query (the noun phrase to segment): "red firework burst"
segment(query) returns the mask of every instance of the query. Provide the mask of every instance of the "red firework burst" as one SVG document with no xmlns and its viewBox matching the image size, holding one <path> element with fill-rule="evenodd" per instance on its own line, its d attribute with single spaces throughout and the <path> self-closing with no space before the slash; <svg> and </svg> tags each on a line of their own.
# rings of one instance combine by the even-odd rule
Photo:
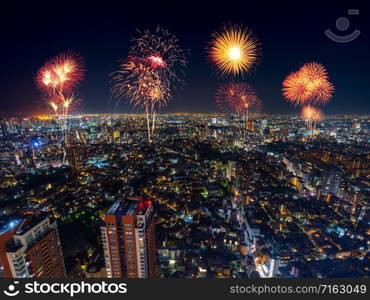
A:
<svg viewBox="0 0 370 300">
<path fill-rule="evenodd" d="M 175 35 L 164 29 L 158 26 L 154 32 L 149 30 L 139 31 L 138 29 L 139 36 L 132 39 L 133 44 L 129 51 L 130 56 L 135 56 L 141 58 L 148 67 L 155 71 L 162 82 L 170 89 L 182 82 L 182 74 L 181 70 L 187 63 L 188 51 L 181 48 Z"/>
<path fill-rule="evenodd" d="M 256 114 L 260 113 L 262 108 L 262 104 L 255 92 L 255 91 L 249 84 L 241 82 L 232 82 L 223 85 L 219 88 L 216 94 L 216 102 L 220 109 L 226 111 L 230 111 L 235 112 L 238 114 L 247 113 L 252 114 Z"/>
<path fill-rule="evenodd" d="M 134 56 L 129 56 L 120 66 L 120 70 L 116 73 L 112 80 L 116 82 L 113 89 L 113 95 L 119 98 L 126 97 L 133 106 L 144 108 L 151 106 L 152 107 L 163 107 L 171 97 L 170 89 L 160 80 L 160 77 L 154 69 L 146 63 L 147 59 Z"/>
</svg>

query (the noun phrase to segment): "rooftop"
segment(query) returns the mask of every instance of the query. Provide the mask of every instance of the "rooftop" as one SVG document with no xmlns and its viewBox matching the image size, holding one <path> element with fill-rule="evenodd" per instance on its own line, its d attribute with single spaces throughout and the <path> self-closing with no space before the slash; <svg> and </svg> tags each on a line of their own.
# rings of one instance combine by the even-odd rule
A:
<svg viewBox="0 0 370 300">
<path fill-rule="evenodd" d="M 130 216 L 136 214 L 140 215 L 145 214 L 145 213 L 148 208 L 152 203 L 150 200 L 145 200 L 141 197 L 131 197 L 123 200 L 119 200 L 114 203 L 108 210 L 106 214 L 107 215 L 113 215 Z"/>
<path fill-rule="evenodd" d="M 4 234 L 5 233 L 10 230 L 11 230 L 23 221 L 23 219 L 17 218 L 9 218 L 5 219 L 0 219 L 0 235 Z"/>
<path fill-rule="evenodd" d="M 47 218 L 48 217 L 44 216 L 40 215 L 41 216 L 34 216 L 30 218 L 20 226 L 17 230 L 15 234 L 18 235 L 22 235 L 36 226 Z"/>
</svg>

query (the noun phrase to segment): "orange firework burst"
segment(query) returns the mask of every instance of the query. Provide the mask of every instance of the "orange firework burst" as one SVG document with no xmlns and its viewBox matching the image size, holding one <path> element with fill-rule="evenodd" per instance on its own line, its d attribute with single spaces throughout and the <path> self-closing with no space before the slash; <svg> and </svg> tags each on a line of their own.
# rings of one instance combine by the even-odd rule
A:
<svg viewBox="0 0 370 300">
<path fill-rule="evenodd" d="M 251 70 L 258 60 L 260 55 L 260 43 L 254 34 L 247 28 L 241 26 L 229 25 L 223 28 L 222 32 L 218 33 L 214 33 L 207 49 L 209 60 L 215 65 L 221 76 L 229 74 L 234 75 L 242 75 Z"/>
<path fill-rule="evenodd" d="M 73 90 L 79 83 L 83 79 L 84 71 L 82 64 L 82 60 L 80 56 L 74 52 L 68 51 L 49 60 L 40 70 L 37 75 L 37 82 L 39 87 L 48 94 L 52 95 L 58 92 L 69 92 Z"/>
<path fill-rule="evenodd" d="M 334 86 L 329 81 L 327 72 L 324 66 L 313 61 L 312 63 L 308 63 L 302 66 L 298 71 L 294 72 L 287 76 L 283 83 L 283 94 L 286 100 L 296 106 L 302 106 L 309 103 L 326 104 L 331 98 L 334 91 Z"/>
<path fill-rule="evenodd" d="M 223 110 L 236 112 L 238 114 L 248 113 L 251 114 L 256 114 L 260 113 L 262 106 L 261 102 L 257 96 L 254 89 L 250 85 L 246 83 L 240 82 L 233 82 L 226 84 L 222 85 L 218 90 L 216 94 L 216 102 L 219 107 Z"/>
<path fill-rule="evenodd" d="M 317 122 L 322 120 L 323 118 L 323 113 L 321 110 L 309 105 L 302 107 L 301 115 L 303 119 L 309 122 Z"/>
</svg>

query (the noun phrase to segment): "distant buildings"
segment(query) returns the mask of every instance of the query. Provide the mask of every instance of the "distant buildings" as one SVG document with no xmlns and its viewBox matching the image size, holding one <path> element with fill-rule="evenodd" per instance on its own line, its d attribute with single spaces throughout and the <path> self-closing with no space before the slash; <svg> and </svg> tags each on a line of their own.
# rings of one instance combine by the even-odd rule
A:
<svg viewBox="0 0 370 300">
<path fill-rule="evenodd" d="M 115 202 L 105 214 L 105 226 L 101 227 L 107 274 L 108 278 L 147 278 L 156 276 L 156 250 L 155 227 L 153 216 L 154 215 L 152 202 L 139 197 L 129 198 Z"/>
<path fill-rule="evenodd" d="M 1 221 L 0 226 L 0 277 L 17 278 L 42 277 L 43 278 L 61 278 L 66 276 L 63 258 L 56 222 L 50 222 L 49 217 L 33 217 L 25 219 L 9 219 Z"/>
</svg>

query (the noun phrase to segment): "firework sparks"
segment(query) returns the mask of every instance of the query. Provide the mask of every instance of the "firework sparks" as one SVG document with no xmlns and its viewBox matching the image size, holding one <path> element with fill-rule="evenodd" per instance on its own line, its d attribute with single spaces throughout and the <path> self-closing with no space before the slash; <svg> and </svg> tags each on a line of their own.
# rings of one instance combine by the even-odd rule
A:
<svg viewBox="0 0 370 300">
<path fill-rule="evenodd" d="M 170 89 L 166 85 L 161 82 L 159 74 L 152 69 L 151 67 L 146 65 L 144 60 L 137 57 L 130 56 L 120 65 L 120 69 L 113 78 L 116 83 L 113 90 L 113 94 L 118 98 L 126 97 L 134 107 L 145 108 L 147 106 L 154 106 L 163 107 L 171 97 Z"/>
<path fill-rule="evenodd" d="M 61 93 L 56 94 L 58 95 L 53 96 L 49 102 L 48 103 L 48 108 L 52 110 L 50 112 L 60 117 L 67 117 L 67 116 L 73 108 L 77 105 L 78 101 L 75 97 L 76 96 L 72 95 L 65 96 Z"/>
<path fill-rule="evenodd" d="M 54 101 L 50 101 L 49 103 L 55 114 L 59 113 L 58 112 L 59 107 L 58 106 Z"/>
<path fill-rule="evenodd" d="M 114 83 L 112 92 L 115 97 L 119 99 L 126 98 L 132 105 L 145 111 L 147 115 L 148 135 L 149 143 L 151 140 L 151 136 L 154 132 L 155 116 L 157 109 L 164 107 L 171 98 L 174 90 L 182 83 L 181 74 L 181 69 L 187 64 L 187 51 L 183 50 L 179 45 L 176 37 L 168 31 L 158 26 L 154 33 L 148 30 L 142 31 L 138 31 L 139 37 L 132 39 L 132 46 L 129 50 L 129 54 L 127 58 L 123 60 L 118 71 L 113 74 L 112 79 Z"/>
<path fill-rule="evenodd" d="M 309 105 L 308 105 L 304 107 L 303 107 L 301 112 L 301 116 L 305 121 L 307 125 L 307 129 L 311 132 L 312 137 L 316 128 L 316 123 L 322 120 L 324 116 L 322 111 L 321 110 Z"/>
<path fill-rule="evenodd" d="M 82 64 L 82 59 L 77 53 L 68 51 L 57 56 L 49 60 L 40 70 L 37 75 L 37 82 L 39 87 L 45 92 L 50 95 L 53 95 L 58 92 L 71 92 L 79 83 L 83 78 L 84 70 Z"/>
<path fill-rule="evenodd" d="M 167 65 L 161 56 L 152 55 L 148 57 L 148 61 L 149 60 L 151 64 L 150 63 L 151 68 L 155 69 L 158 68 L 163 68 Z"/>
<path fill-rule="evenodd" d="M 40 69 L 37 75 L 36 80 L 38 86 L 45 95 L 44 98 L 47 104 L 47 107 L 52 109 L 52 113 L 58 116 L 64 116 L 68 114 L 73 106 L 72 104 L 76 104 L 74 93 L 78 85 L 84 76 L 84 70 L 81 57 L 75 52 L 68 51 L 54 57 L 47 61 L 45 65 Z"/>
<path fill-rule="evenodd" d="M 187 63 L 188 51 L 181 48 L 175 35 L 159 26 L 158 26 L 154 32 L 149 31 L 151 30 L 138 31 L 138 37 L 132 39 L 133 44 L 129 51 L 129 55 L 141 58 L 144 65 L 156 73 L 160 79 L 167 87 L 172 89 L 182 83 L 182 75 L 181 70 Z"/>
<path fill-rule="evenodd" d="M 246 83 L 240 82 L 233 82 L 226 84 L 222 85 L 218 90 L 216 94 L 216 103 L 222 110 L 227 111 L 232 111 L 238 114 L 248 113 L 249 114 L 256 114 L 260 113 L 262 106 L 261 102 L 257 96 L 254 89 L 250 85 Z"/>
<path fill-rule="evenodd" d="M 82 64 L 82 58 L 77 53 L 68 51 L 57 56 L 49 60 L 39 71 L 36 78 L 36 83 L 43 93 L 46 101 L 46 106 L 60 121 L 62 132 L 64 136 L 65 145 L 68 145 L 68 136 L 69 124 L 67 117 L 77 102 L 75 96 L 74 96 L 76 88 L 84 76 L 84 70 Z M 63 162 L 66 158 L 66 155 L 63 156 Z M 66 154 L 65 148 L 63 153 Z"/>
<path fill-rule="evenodd" d="M 228 75 L 242 75 L 252 69 L 254 65 L 258 62 L 260 54 L 260 43 L 254 34 L 247 28 L 240 26 L 230 25 L 223 28 L 222 32 L 213 34 L 212 39 L 207 48 L 208 56 L 209 60 L 213 63 L 221 76 Z"/>
<path fill-rule="evenodd" d="M 302 66 L 298 71 L 294 72 L 287 76 L 283 83 L 283 94 L 286 100 L 295 106 L 302 106 L 308 104 L 308 103 L 325 104 L 330 100 L 334 91 L 334 86 L 329 81 L 327 72 L 324 66 L 313 61 L 312 63 L 308 63 Z"/>
<path fill-rule="evenodd" d="M 304 120 L 311 122 L 317 122 L 322 120 L 323 118 L 323 114 L 321 110 L 309 105 L 302 108 L 301 115 Z"/>
</svg>

